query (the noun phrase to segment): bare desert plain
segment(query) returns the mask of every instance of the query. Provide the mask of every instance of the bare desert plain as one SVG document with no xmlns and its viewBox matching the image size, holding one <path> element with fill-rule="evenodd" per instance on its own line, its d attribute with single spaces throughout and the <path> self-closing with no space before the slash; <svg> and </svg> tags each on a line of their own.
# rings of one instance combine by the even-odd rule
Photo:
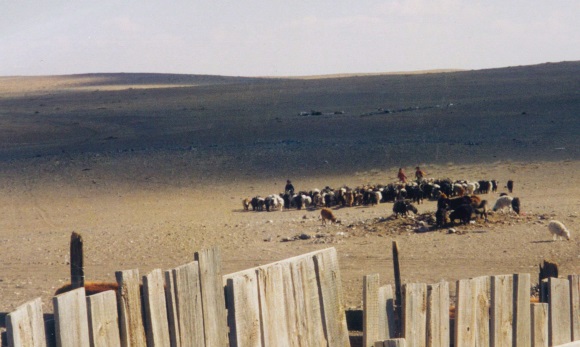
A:
<svg viewBox="0 0 580 347">
<path fill-rule="evenodd" d="M 114 281 L 115 270 L 138 269 L 143 275 L 156 268 L 169 269 L 192 261 L 195 251 L 214 246 L 220 247 L 224 274 L 333 246 L 338 252 L 346 307 L 362 308 L 362 276 L 379 272 L 382 284 L 393 284 L 391 242 L 399 243 L 402 282 L 450 281 L 484 275 L 531 273 L 536 280 L 539 264 L 545 259 L 559 263 L 561 275 L 580 274 L 580 61 L 485 70 L 402 74 L 325 76 L 302 78 L 257 78 L 156 74 L 99 74 L 35 77 L 0 77 L 0 312 L 5 314 L 27 301 L 41 296 L 45 312 L 52 312 L 51 299 L 55 290 L 69 280 L 69 239 L 74 230 L 84 238 L 86 280 Z M 499 192 L 480 195 L 493 204 L 510 178 L 516 184 L 512 195 L 521 198 L 522 214 L 492 214 L 490 221 L 455 227 L 458 233 L 448 233 L 448 228 L 416 233 L 416 216 L 391 219 L 393 203 L 333 209 L 343 224 L 322 227 L 319 209 L 262 212 L 242 211 L 242 198 L 281 193 L 288 178 L 298 190 L 396 182 L 397 168 L 404 167 L 410 177 L 418 164 L 428 173 L 428 177 L 472 180 L 499 179 Z M 572 231 L 572 240 L 554 242 L 546 227 L 550 219 L 560 220 Z M 435 212 L 436 201 L 428 201 L 418 206 L 420 214 Z M 283 242 L 303 233 L 313 238 Z"/>
</svg>

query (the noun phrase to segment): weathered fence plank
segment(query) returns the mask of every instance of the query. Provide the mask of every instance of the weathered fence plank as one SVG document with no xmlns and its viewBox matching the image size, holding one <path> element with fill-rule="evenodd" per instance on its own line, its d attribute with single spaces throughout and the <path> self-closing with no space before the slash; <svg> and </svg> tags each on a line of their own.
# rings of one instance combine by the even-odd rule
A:
<svg viewBox="0 0 580 347">
<path fill-rule="evenodd" d="M 183 347 L 200 347 L 204 346 L 204 339 L 203 316 L 199 278 L 199 271 L 198 262 L 195 261 L 178 267 L 173 270 L 174 283 L 180 336 L 180 345 Z"/>
<path fill-rule="evenodd" d="M 195 259 L 199 264 L 204 324 L 206 347 L 221 347 L 227 345 L 227 319 L 221 269 L 221 255 L 218 248 L 212 248 L 195 253 Z"/>
<path fill-rule="evenodd" d="M 550 345 L 553 346 L 564 344 L 572 341 L 571 338 L 572 333 L 571 326 L 571 318 L 570 309 L 571 305 L 570 300 L 570 282 L 566 279 L 549 278 L 549 327 Z"/>
<path fill-rule="evenodd" d="M 286 328 L 288 336 L 288 346 L 301 346 L 300 335 L 301 334 L 299 321 L 304 317 L 300 317 L 298 311 L 298 307 L 293 283 L 292 272 L 290 263 L 282 262 L 281 264 L 283 294 L 286 312 Z"/>
<path fill-rule="evenodd" d="M 226 299 L 228 306 L 228 319 L 230 330 L 230 347 L 262 347 L 262 337 L 260 321 L 260 314 L 258 284 L 257 276 L 254 270 L 241 274 L 237 274 L 227 279 L 226 294 Z"/>
<path fill-rule="evenodd" d="M 173 271 L 169 270 L 164 272 L 165 282 L 165 290 L 167 310 L 168 322 L 169 333 L 170 339 L 170 345 L 173 347 L 180 347 L 179 321 L 178 318 L 175 287 L 175 281 L 173 275 Z"/>
<path fill-rule="evenodd" d="M 321 295 L 323 319 L 329 347 L 340 346 L 338 347 L 350 346 L 349 334 L 347 329 L 345 308 L 343 302 L 342 284 L 337 254 L 335 248 L 330 248 L 314 254 L 314 261 Z"/>
<path fill-rule="evenodd" d="M 572 341 L 580 340 L 580 275 L 571 275 L 568 277 L 570 284 L 570 297 L 571 303 L 572 337 Z"/>
<path fill-rule="evenodd" d="M 395 297 L 393 289 L 391 285 L 387 285 L 379 288 L 379 340 L 382 341 L 393 338 L 395 338 L 395 309 L 394 305 Z"/>
<path fill-rule="evenodd" d="M 548 347 L 549 343 L 548 316 L 548 303 L 533 303 L 535 304 L 530 304 L 531 308 L 531 335 L 532 347 Z"/>
<path fill-rule="evenodd" d="M 299 346 L 326 346 L 327 344 L 324 332 L 317 279 L 312 257 L 305 258 L 289 262 L 293 281 L 296 309 L 296 322 Z"/>
<path fill-rule="evenodd" d="M 41 299 L 37 298 L 20 306 L 14 311 L 10 313 L 6 316 L 7 342 L 9 347 L 17 347 L 21 346 L 32 347 L 46 347 L 46 339 L 43 316 Z M 0 346 L 1 344 L 1 335 L 0 333 Z"/>
<path fill-rule="evenodd" d="M 471 280 L 465 279 L 456 281 L 457 301 L 455 316 L 455 346 L 475 346 L 476 336 L 476 313 L 475 309 L 476 303 L 476 283 Z"/>
<path fill-rule="evenodd" d="M 274 265 L 258 269 L 258 286 L 260 297 L 260 306 L 263 330 L 262 329 L 264 346 L 287 346 L 289 340 L 286 321 L 286 309 L 284 299 L 284 293 L 282 273 L 282 269 L 280 264 L 274 264 Z"/>
<path fill-rule="evenodd" d="M 165 283 L 161 269 L 155 269 L 150 273 L 143 277 L 143 300 L 145 308 L 146 320 L 145 318 L 147 328 L 146 335 L 148 340 L 147 344 L 149 347 L 158 346 L 170 346 L 170 339 L 168 321 L 165 288 Z"/>
<path fill-rule="evenodd" d="M 530 287 L 530 274 L 514 274 L 514 305 L 515 309 L 514 316 L 514 331 L 513 335 L 514 339 L 513 344 L 514 347 L 531 347 L 531 330 L 530 295 L 531 294 Z"/>
<path fill-rule="evenodd" d="M 139 270 L 133 270 L 117 271 L 115 274 L 118 285 L 117 299 L 117 303 L 119 307 L 119 315 L 121 343 L 122 347 L 137 347 L 146 345 L 146 340 L 142 312 Z"/>
<path fill-rule="evenodd" d="M 513 337 L 513 275 L 500 275 L 491 277 L 491 324 L 490 328 L 491 342 L 491 347 L 512 347 Z"/>
<path fill-rule="evenodd" d="M 81 235 L 73 231 L 71 235 L 70 248 L 70 261 L 71 283 L 71 288 L 74 289 L 84 287 L 84 282 L 85 278 L 84 273 L 83 243 Z"/>
<path fill-rule="evenodd" d="M 449 306 L 450 302 L 449 297 L 449 286 L 448 282 L 442 281 L 439 283 L 428 285 L 427 290 L 427 347 L 450 347 L 450 333 L 449 328 L 450 324 L 449 315 Z"/>
<path fill-rule="evenodd" d="M 405 347 L 406 345 L 406 340 L 403 338 L 397 338 L 393 339 L 389 339 L 382 341 L 377 341 L 374 346 L 375 347 Z"/>
<path fill-rule="evenodd" d="M 475 285 L 475 306 L 474 308 L 476 317 L 476 323 L 475 340 L 476 346 L 490 346 L 491 342 L 490 333 L 490 318 L 491 296 L 490 292 L 491 284 L 491 280 L 489 276 L 483 276 L 481 277 L 477 277 L 472 280 Z"/>
<path fill-rule="evenodd" d="M 55 330 L 57 345 L 60 347 L 80 347 L 89 346 L 89 335 L 88 320 L 86 304 L 85 289 L 82 287 L 54 297 L 53 300 L 55 323 Z"/>
<path fill-rule="evenodd" d="M 427 322 L 427 284 L 411 283 L 403 285 L 402 289 L 403 309 L 403 331 L 406 344 L 411 347 L 426 347 L 426 342 L 427 332 L 426 328 Z"/>
<path fill-rule="evenodd" d="M 380 340 L 379 335 L 379 274 L 371 274 L 363 277 L 363 346 L 368 347 L 373 347 L 374 343 Z"/>
<path fill-rule="evenodd" d="M 120 337 L 116 294 L 115 291 L 110 290 L 98 294 L 92 295 L 86 298 L 89 327 L 89 332 L 91 347 L 121 346 Z"/>
</svg>

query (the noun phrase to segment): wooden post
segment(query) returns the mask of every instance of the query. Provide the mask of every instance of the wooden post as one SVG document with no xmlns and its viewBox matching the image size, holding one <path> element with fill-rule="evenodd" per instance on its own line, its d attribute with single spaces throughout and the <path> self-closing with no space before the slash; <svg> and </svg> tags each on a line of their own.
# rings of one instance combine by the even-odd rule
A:
<svg viewBox="0 0 580 347">
<path fill-rule="evenodd" d="M 37 298 L 20 306 L 14 311 L 10 313 L 6 316 L 6 330 L 8 346 L 46 347 L 46 338 L 44 325 L 41 299 Z M 0 335 L 0 346 L 1 344 L 1 333 Z"/>
<path fill-rule="evenodd" d="M 512 347 L 513 339 L 513 275 L 491 276 L 491 319 L 490 334 L 492 347 Z"/>
<path fill-rule="evenodd" d="M 575 341 L 580 340 L 580 275 L 569 275 L 570 289 L 571 309 L 572 331 L 572 340 Z"/>
<path fill-rule="evenodd" d="M 569 281 L 565 279 L 549 278 L 549 327 L 550 345 L 555 346 L 571 342 L 571 337 L 572 333 L 571 329 L 570 312 L 570 294 Z"/>
<path fill-rule="evenodd" d="M 514 347 L 529 347 L 531 346 L 530 301 L 530 274 L 514 274 L 514 328 L 513 335 L 514 339 L 513 344 Z"/>
<path fill-rule="evenodd" d="M 117 271 L 115 274 L 118 285 L 117 300 L 119 315 L 119 320 L 121 340 L 121 346 L 126 347 L 131 347 L 146 346 L 146 341 L 142 310 L 139 270 L 127 270 L 125 271 Z"/>
<path fill-rule="evenodd" d="M 91 346 L 94 347 L 120 346 L 120 338 L 116 294 L 114 291 L 110 290 L 90 296 L 86 298 L 89 324 L 89 334 Z"/>
<path fill-rule="evenodd" d="M 407 345 L 414 347 L 426 347 L 427 343 L 427 288 L 426 284 L 411 283 L 403 285 L 402 291 L 403 293 L 403 332 Z"/>
<path fill-rule="evenodd" d="M 71 236 L 70 247 L 70 261 L 71 283 L 71 289 L 75 289 L 77 288 L 84 287 L 84 282 L 85 278 L 84 274 L 83 251 L 83 243 L 81 235 L 75 232 L 73 232 Z"/>
<path fill-rule="evenodd" d="M 379 274 L 371 274 L 363 277 L 363 347 L 373 347 L 375 342 L 380 340 L 379 335 Z"/>
<path fill-rule="evenodd" d="M 401 280 L 399 260 L 399 256 L 398 245 L 396 241 L 393 241 L 392 245 L 393 263 L 394 268 L 395 290 L 395 319 L 396 323 L 395 328 L 395 337 L 402 338 L 402 327 L 403 323 L 402 310 L 402 301 Z"/>
<path fill-rule="evenodd" d="M 476 293 L 476 283 L 472 280 L 465 279 L 456 281 L 457 303 L 455 313 L 455 346 L 475 346 L 477 323 L 475 307 Z"/>
<path fill-rule="evenodd" d="M 143 277 L 143 300 L 145 308 L 148 346 L 170 346 L 170 338 L 168 320 L 166 298 L 164 286 L 163 272 L 159 269 L 155 269 L 149 274 Z"/>
<path fill-rule="evenodd" d="M 477 277 L 472 280 L 475 286 L 475 304 L 476 324 L 475 341 L 477 346 L 490 346 L 490 311 L 491 301 L 490 292 L 491 280 L 489 276 L 483 276 L 481 277 Z"/>
<path fill-rule="evenodd" d="M 283 346 L 289 339 L 286 321 L 286 314 L 284 298 L 284 291 L 282 277 L 282 269 L 280 264 L 275 264 L 268 267 L 258 269 L 258 286 L 260 297 L 260 308 L 263 330 L 262 330 L 264 346 Z"/>
<path fill-rule="evenodd" d="M 539 303 L 537 304 L 530 304 L 531 308 L 531 322 L 532 334 L 531 339 L 532 343 L 532 347 L 548 347 L 549 343 L 548 320 L 548 303 Z"/>
<path fill-rule="evenodd" d="M 179 327 L 181 347 L 190 347 L 204 346 L 203 312 L 199 279 L 199 269 L 198 262 L 195 261 L 173 269 L 173 276 L 175 283 L 175 289 Z"/>
</svg>

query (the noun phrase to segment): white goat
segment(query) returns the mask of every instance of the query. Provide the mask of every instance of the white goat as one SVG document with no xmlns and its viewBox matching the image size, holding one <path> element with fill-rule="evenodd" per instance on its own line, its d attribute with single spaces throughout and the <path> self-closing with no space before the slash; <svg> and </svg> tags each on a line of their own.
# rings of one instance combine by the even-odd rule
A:
<svg viewBox="0 0 580 347">
<path fill-rule="evenodd" d="M 571 237 L 570 232 L 560 221 L 553 220 L 551 221 L 550 221 L 548 225 L 548 229 L 553 236 L 553 240 L 561 239 L 565 236 L 568 241 Z"/>
<path fill-rule="evenodd" d="M 502 196 L 498 198 L 493 208 L 493 211 L 503 210 L 507 207 L 510 212 L 512 209 L 512 203 L 513 197 L 508 196 L 506 195 L 507 196 Z"/>
</svg>

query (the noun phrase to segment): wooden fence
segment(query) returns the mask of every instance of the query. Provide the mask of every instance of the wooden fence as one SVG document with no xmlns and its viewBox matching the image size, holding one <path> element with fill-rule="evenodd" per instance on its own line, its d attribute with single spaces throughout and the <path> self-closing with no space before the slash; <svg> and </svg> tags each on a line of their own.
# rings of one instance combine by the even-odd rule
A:
<svg viewBox="0 0 580 347">
<path fill-rule="evenodd" d="M 116 271 L 118 290 L 87 296 L 83 287 L 53 297 L 54 321 L 44 321 L 41 300 L 37 299 L 24 304 L 6 316 L 6 345 L 17 347 L 55 346 L 59 347 L 104 346 L 176 346 L 180 347 L 223 346 L 241 347 L 250 346 L 350 346 L 342 297 L 341 281 L 336 250 L 331 248 L 224 276 L 221 275 L 221 259 L 217 248 L 195 253 L 195 261 L 164 272 L 158 268 L 140 279 L 138 270 Z"/>
<path fill-rule="evenodd" d="M 580 346 L 580 275 L 571 275 L 567 279 L 551 278 L 546 282 L 549 303 L 530 303 L 530 274 L 505 275 L 476 278 L 456 281 L 456 306 L 450 311 L 449 283 L 445 282 L 430 285 L 411 283 L 402 286 L 402 303 L 403 307 L 401 320 L 402 336 L 396 336 L 396 326 L 399 322 L 395 316 L 393 292 L 391 285 L 379 287 L 379 278 L 378 274 L 364 276 L 363 287 L 363 343 L 365 347 L 399 346 L 416 347 L 463 346 L 522 347 L 557 346 Z"/>
</svg>

